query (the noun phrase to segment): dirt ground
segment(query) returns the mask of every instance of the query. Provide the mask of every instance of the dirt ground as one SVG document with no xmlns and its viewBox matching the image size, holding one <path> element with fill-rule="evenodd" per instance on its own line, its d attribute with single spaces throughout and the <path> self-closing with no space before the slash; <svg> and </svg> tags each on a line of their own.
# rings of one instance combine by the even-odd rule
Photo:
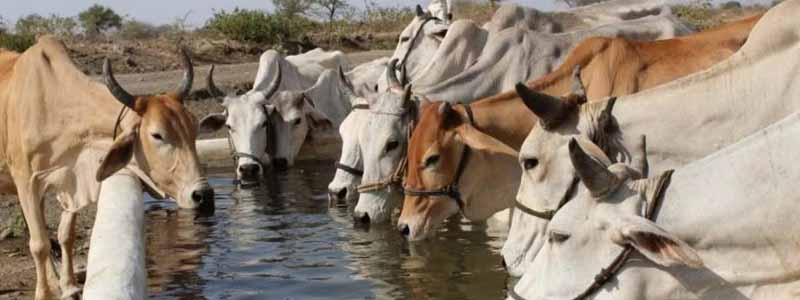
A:
<svg viewBox="0 0 800 300">
<path fill-rule="evenodd" d="M 0 195 L 0 299 L 32 299 L 35 283 L 35 273 L 34 264 L 28 248 L 28 240 L 24 222 L 21 217 L 21 211 L 16 196 Z M 177 85 L 181 77 L 181 70 L 145 73 L 139 74 L 121 74 L 117 76 L 120 84 L 133 93 L 158 93 L 172 89 Z M 215 71 L 215 81 L 221 88 L 242 90 L 249 89 L 257 68 L 257 63 L 244 63 L 242 64 L 219 65 Z M 209 68 L 208 64 L 195 67 L 196 79 L 193 89 L 193 100 L 188 103 L 189 109 L 199 118 L 211 112 L 218 112 L 223 109 L 214 99 L 205 99 L 205 77 Z M 77 223 L 76 262 L 77 270 L 84 270 L 96 207 L 90 206 L 79 214 Z M 55 240 L 61 209 L 54 197 L 48 196 L 45 200 L 45 208 L 47 224 L 51 238 Z M 384 56 L 390 56 L 392 51 L 369 51 L 346 54 L 348 58 L 354 65 Z"/>
</svg>

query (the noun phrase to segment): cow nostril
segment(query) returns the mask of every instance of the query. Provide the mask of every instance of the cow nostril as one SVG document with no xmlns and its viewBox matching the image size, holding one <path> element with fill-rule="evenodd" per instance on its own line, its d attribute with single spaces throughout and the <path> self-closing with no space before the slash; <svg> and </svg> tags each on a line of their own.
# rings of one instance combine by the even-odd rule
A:
<svg viewBox="0 0 800 300">
<path fill-rule="evenodd" d="M 338 200 L 342 200 L 346 198 L 347 194 L 347 189 L 345 188 L 346 189 L 341 189 L 336 195 Z"/>
<path fill-rule="evenodd" d="M 239 167 L 239 172 L 240 172 L 242 176 L 249 177 L 253 177 L 257 176 L 260 170 L 260 166 L 256 164 L 244 164 L 240 166 Z"/>
<path fill-rule="evenodd" d="M 199 203 L 213 203 L 214 197 L 214 191 L 212 188 L 208 187 L 204 188 L 193 191 L 191 197 L 194 202 Z"/>
<path fill-rule="evenodd" d="M 400 231 L 403 236 L 408 237 L 410 233 L 410 229 L 408 225 L 406 224 L 402 224 L 399 226 Z"/>
</svg>

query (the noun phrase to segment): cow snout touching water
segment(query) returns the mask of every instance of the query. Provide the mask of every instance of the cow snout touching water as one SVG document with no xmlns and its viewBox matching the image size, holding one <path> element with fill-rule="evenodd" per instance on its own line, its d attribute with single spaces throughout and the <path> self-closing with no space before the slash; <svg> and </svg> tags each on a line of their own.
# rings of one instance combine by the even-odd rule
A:
<svg viewBox="0 0 800 300">
<path fill-rule="evenodd" d="M 253 182 L 257 181 L 261 178 L 263 170 L 261 168 L 258 164 L 249 163 L 247 164 L 243 164 L 238 167 L 237 172 L 238 177 L 243 181 L 248 181 Z"/>
<path fill-rule="evenodd" d="M 195 185 L 191 192 L 190 198 L 191 198 L 198 211 L 205 213 L 210 213 L 214 211 L 215 207 L 215 199 L 214 190 L 207 182 L 203 182 Z"/>
</svg>

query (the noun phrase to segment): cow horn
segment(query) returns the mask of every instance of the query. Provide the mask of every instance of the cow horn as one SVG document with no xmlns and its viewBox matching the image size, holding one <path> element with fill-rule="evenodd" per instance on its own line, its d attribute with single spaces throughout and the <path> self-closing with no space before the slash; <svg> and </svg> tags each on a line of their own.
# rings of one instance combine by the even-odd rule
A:
<svg viewBox="0 0 800 300">
<path fill-rule="evenodd" d="M 226 94 L 217 87 L 214 82 L 213 75 L 215 69 L 215 65 L 212 64 L 207 77 L 207 89 L 209 93 L 212 97 L 224 97 Z"/>
<path fill-rule="evenodd" d="M 181 99 L 188 97 L 191 91 L 194 75 L 192 63 L 190 58 L 185 47 L 181 47 L 179 52 L 184 70 L 183 78 L 175 94 Z"/>
<path fill-rule="evenodd" d="M 525 104 L 540 120 L 546 129 L 552 128 L 556 126 L 561 116 L 563 103 L 560 99 L 552 96 L 534 91 L 530 89 L 522 83 L 517 83 L 515 86 L 516 91 Z"/>
<path fill-rule="evenodd" d="M 105 83 L 111 94 L 120 102 L 127 107 L 131 109 L 135 109 L 135 102 L 136 98 L 130 94 L 119 85 L 113 74 L 109 57 L 105 58 L 103 66 L 103 75 Z"/>
<path fill-rule="evenodd" d="M 589 156 L 580 146 L 575 138 L 572 138 L 569 143 L 569 149 L 570 159 L 580 179 L 589 190 L 592 196 L 601 197 L 614 190 L 617 186 L 619 181 L 617 177 L 602 164 Z"/>
<path fill-rule="evenodd" d="M 416 13 L 417 17 L 424 18 L 426 14 L 425 13 L 421 6 L 418 3 L 416 6 Z"/>
<path fill-rule="evenodd" d="M 403 89 L 402 85 L 398 79 L 395 72 L 397 63 L 398 63 L 398 59 L 394 58 L 396 59 L 392 59 L 387 67 L 386 74 L 388 82 L 389 87 L 392 88 L 396 88 Z"/>
<path fill-rule="evenodd" d="M 645 135 L 641 135 L 639 143 L 637 145 L 636 151 L 638 155 L 634 156 L 632 162 L 632 167 L 636 170 L 640 172 L 643 178 L 648 178 L 649 167 L 647 159 L 646 144 L 646 139 Z"/>
<path fill-rule="evenodd" d="M 580 77 L 581 69 L 581 65 L 576 65 L 572 73 L 573 82 L 572 85 L 572 94 L 577 96 L 586 97 L 586 92 L 585 87 Z"/>
<path fill-rule="evenodd" d="M 340 79 L 345 87 L 351 94 L 355 94 L 355 89 L 352 84 L 347 77 L 342 66 L 338 66 L 338 72 Z"/>
</svg>

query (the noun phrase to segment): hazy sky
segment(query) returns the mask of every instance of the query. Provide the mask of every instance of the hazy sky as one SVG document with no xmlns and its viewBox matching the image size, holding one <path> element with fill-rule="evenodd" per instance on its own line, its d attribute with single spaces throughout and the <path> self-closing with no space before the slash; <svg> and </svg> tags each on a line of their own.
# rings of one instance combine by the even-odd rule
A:
<svg viewBox="0 0 800 300">
<path fill-rule="evenodd" d="M 213 13 L 213 9 L 224 9 L 229 10 L 235 7 L 272 10 L 271 0 L 0 0 L 1 6 L 0 15 L 8 22 L 12 24 L 18 17 L 33 13 L 48 15 L 53 13 L 64 16 L 74 16 L 84 9 L 95 3 L 111 7 L 120 15 L 126 15 L 135 19 L 156 24 L 170 23 L 178 17 L 190 12 L 188 20 L 192 25 L 202 25 Z M 507 0 L 543 10 L 551 10 L 555 9 L 554 0 Z M 419 4 L 427 5 L 429 0 L 373 0 L 380 5 L 387 6 L 411 6 Z M 348 0 L 348 2 L 355 6 L 363 7 L 365 0 Z M 771 2 L 771 0 L 744 0 L 743 3 L 758 2 Z"/>
</svg>

